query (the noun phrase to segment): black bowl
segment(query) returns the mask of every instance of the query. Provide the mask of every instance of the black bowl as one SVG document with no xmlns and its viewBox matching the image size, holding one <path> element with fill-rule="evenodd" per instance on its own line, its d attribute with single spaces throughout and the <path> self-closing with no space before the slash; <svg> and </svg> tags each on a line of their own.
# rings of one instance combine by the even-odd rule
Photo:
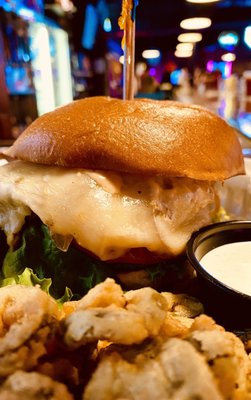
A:
<svg viewBox="0 0 251 400">
<path fill-rule="evenodd" d="M 205 307 L 205 312 L 216 320 L 216 322 L 222 324 L 227 329 L 241 330 L 246 329 L 251 329 L 251 296 L 245 294 L 226 285 L 208 273 L 201 265 L 200 261 L 204 255 L 214 248 L 230 243 L 237 242 L 251 241 L 251 221 L 228 221 L 210 225 L 201 229 L 193 234 L 187 245 L 187 256 L 189 261 L 196 271 L 198 282 L 200 300 L 202 301 Z M 250 261 L 250 269 L 251 267 L 251 259 Z"/>
</svg>

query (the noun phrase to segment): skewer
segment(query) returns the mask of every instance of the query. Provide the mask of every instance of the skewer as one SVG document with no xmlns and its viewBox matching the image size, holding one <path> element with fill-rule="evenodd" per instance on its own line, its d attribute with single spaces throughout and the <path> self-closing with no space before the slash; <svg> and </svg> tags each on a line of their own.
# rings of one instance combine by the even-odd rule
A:
<svg viewBox="0 0 251 400">
<path fill-rule="evenodd" d="M 134 98 L 134 79 L 135 57 L 135 27 L 136 7 L 138 4 L 138 0 L 123 0 L 122 5 L 122 11 L 121 15 L 119 19 L 119 24 L 120 28 L 124 30 L 124 33 L 122 41 L 122 45 L 124 52 L 123 75 L 123 99 L 127 99 L 130 100 Z"/>
</svg>

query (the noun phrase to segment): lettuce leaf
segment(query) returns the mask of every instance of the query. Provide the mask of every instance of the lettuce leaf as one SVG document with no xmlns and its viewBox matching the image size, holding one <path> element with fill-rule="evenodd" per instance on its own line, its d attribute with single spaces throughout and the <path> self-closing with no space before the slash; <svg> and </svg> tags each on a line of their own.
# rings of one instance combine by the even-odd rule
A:
<svg viewBox="0 0 251 400">
<path fill-rule="evenodd" d="M 17 275 L 7 278 L 0 280 L 0 287 L 11 285 L 19 284 L 27 286 L 32 286 L 39 285 L 42 290 L 49 294 L 49 290 L 52 283 L 52 280 L 49 278 L 39 279 L 33 272 L 30 268 L 25 268 L 23 272 L 19 275 Z M 71 300 L 72 296 L 72 293 L 70 289 L 66 287 L 65 292 L 65 293 L 61 298 L 57 299 L 57 300 L 60 306 L 61 305 L 65 302 Z"/>
<path fill-rule="evenodd" d="M 48 292 L 57 299 L 69 299 L 69 297 L 77 299 L 83 296 L 89 289 L 109 276 L 113 276 L 110 266 L 105 264 L 98 260 L 94 260 L 89 256 L 74 246 L 70 246 L 67 252 L 60 251 L 56 246 L 50 235 L 48 228 L 37 219 L 32 219 L 26 223 L 18 244 L 14 249 L 8 249 L 2 261 L 2 268 L 0 276 L 0 286 L 9 283 L 39 284 L 44 290 Z M 0 248 L 3 244 L 3 237 L 0 238 Z"/>
<path fill-rule="evenodd" d="M 97 284 L 103 281 L 108 277 L 116 279 L 116 274 L 119 271 L 137 270 L 143 267 L 139 265 L 116 263 L 106 263 L 92 257 L 75 246 L 71 244 L 66 253 L 58 249 L 50 234 L 48 228 L 37 217 L 33 216 L 26 221 L 18 241 L 13 249 L 9 248 L 6 243 L 5 235 L 0 230 L 0 266 L 2 263 L 2 268 L 0 272 L 0 287 L 10 284 L 40 285 L 42 289 L 57 299 L 61 303 L 71 299 L 76 300 L 80 298 Z M 146 267 L 153 284 L 163 277 L 166 265 L 165 261 Z"/>
</svg>

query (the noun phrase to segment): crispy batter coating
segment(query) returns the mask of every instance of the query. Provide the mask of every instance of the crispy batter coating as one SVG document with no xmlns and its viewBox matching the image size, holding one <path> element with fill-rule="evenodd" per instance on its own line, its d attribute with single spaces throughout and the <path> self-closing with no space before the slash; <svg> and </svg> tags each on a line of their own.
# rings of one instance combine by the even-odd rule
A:
<svg viewBox="0 0 251 400">
<path fill-rule="evenodd" d="M 155 290 L 149 287 L 147 287 L 142 289 L 134 290 L 125 293 L 125 297 L 127 302 L 126 307 L 129 313 L 135 313 L 143 315 L 144 319 L 145 325 L 150 336 L 157 335 L 163 323 L 166 316 L 167 307 L 167 303 L 164 297 L 159 293 Z"/>
<path fill-rule="evenodd" d="M 98 399 L 108 400 L 119 399 L 153 399 L 188 400 L 197 398 L 203 400 L 219 399 L 234 400 L 251 400 L 251 384 L 250 380 L 251 370 L 250 360 L 245 351 L 243 343 L 233 334 L 214 324 L 212 319 L 202 315 L 199 322 L 195 320 L 195 325 L 202 330 L 193 330 L 193 326 L 187 330 L 182 339 L 160 336 L 150 339 L 137 346 L 116 346 L 112 345 L 101 353 L 101 359 L 96 370 L 83 393 L 83 400 Z"/>
<path fill-rule="evenodd" d="M 29 369 L 37 364 L 39 357 L 46 353 L 45 343 L 50 334 L 53 329 L 52 327 L 60 317 L 60 312 L 57 303 L 48 295 L 38 287 L 27 287 L 19 285 L 1 287 L 0 295 L 0 376 L 6 376 L 18 369 Z"/>
<path fill-rule="evenodd" d="M 239 338 L 232 333 L 226 331 L 212 322 L 210 327 L 210 318 L 201 316 L 200 321 L 196 324 L 198 329 L 199 325 L 203 330 L 194 330 L 194 325 L 192 328 L 190 334 L 188 334 L 187 339 L 205 358 L 216 378 L 221 392 L 226 399 L 236 397 L 238 392 L 248 392 L 250 389 L 249 375 L 251 371 L 251 365 L 243 344 Z M 215 326 L 215 329 L 207 329 L 203 326 L 202 321 L 206 322 L 206 328 Z"/>
<path fill-rule="evenodd" d="M 188 333 L 189 332 L 194 320 L 191 318 L 186 317 L 182 316 L 178 316 L 171 312 L 167 312 L 166 317 L 160 331 L 160 335 L 166 337 L 185 337 Z"/>
<path fill-rule="evenodd" d="M 139 346 L 132 346 L 128 348 L 114 348 L 104 354 L 92 378 L 85 389 L 83 396 L 83 400 L 102 400 L 125 399 L 129 400 L 133 399 L 138 400 L 161 400 L 165 399 L 174 400 L 188 400 L 192 399 L 211 400 L 223 400 L 212 373 L 202 357 L 194 348 L 191 344 L 181 339 L 172 338 L 162 342 L 154 339 Z"/>
<path fill-rule="evenodd" d="M 64 303 L 63 308 L 66 315 L 68 315 L 76 310 L 84 310 L 89 308 L 98 307 L 107 307 L 112 304 L 121 307 L 125 307 L 126 300 L 123 292 L 120 285 L 116 284 L 114 280 L 108 277 L 105 281 L 95 286 L 94 288 L 90 289 L 88 293 L 78 301 L 72 301 Z"/>
<path fill-rule="evenodd" d="M 96 308 L 89 310 L 81 311 L 77 311 L 70 315 L 65 321 L 65 325 L 66 331 L 64 339 L 66 344 L 70 347 L 74 348 L 92 342 L 99 340 L 106 340 L 118 343 L 129 344 L 138 343 L 145 339 L 149 334 L 146 328 L 143 316 L 136 313 L 130 313 L 125 309 L 114 306 L 103 308 Z"/>
<path fill-rule="evenodd" d="M 61 383 L 54 381 L 50 378 L 41 374 L 34 372 L 17 371 L 9 376 L 5 382 L 1 385 L 0 390 L 0 400 L 68 400 L 73 400 L 73 397 L 70 393 L 65 385 Z"/>
<path fill-rule="evenodd" d="M 64 322 L 65 328 L 65 343 L 71 347 L 76 347 L 90 342 L 94 342 L 98 340 L 107 340 L 116 343 L 126 344 L 128 345 L 141 342 L 149 336 L 157 335 L 162 325 L 166 315 L 167 304 L 165 298 L 159 293 L 151 288 L 146 288 L 128 292 L 123 297 L 124 301 L 115 299 L 115 304 L 109 305 L 100 294 L 100 290 L 96 289 L 95 293 L 100 301 L 95 299 L 95 295 L 92 298 L 91 304 L 104 304 L 104 307 L 91 307 L 87 309 L 80 309 L 80 307 L 73 313 L 66 318 Z M 108 291 L 108 298 L 114 298 Z M 90 304 L 88 300 L 85 304 Z M 101 287 L 105 285 L 100 284 Z"/>
<path fill-rule="evenodd" d="M 140 343 L 148 337 L 158 335 L 161 331 L 161 335 L 182 337 L 187 333 L 193 321 L 192 317 L 198 315 L 203 309 L 202 304 L 195 299 L 186 295 L 174 295 L 171 293 L 159 293 L 155 290 L 148 287 L 123 293 L 120 287 L 111 279 L 107 279 L 106 281 L 98 285 L 79 301 L 74 303 L 74 309 L 77 311 L 70 310 L 68 305 L 66 315 L 70 314 L 65 320 L 64 325 L 65 331 L 65 343 L 71 347 L 76 347 L 91 342 L 99 340 L 106 340 L 111 342 L 130 345 L 131 344 Z"/>
<path fill-rule="evenodd" d="M 243 400 L 251 400 L 251 357 L 247 352 L 242 341 L 235 335 L 216 324 L 213 319 L 203 314 L 203 305 L 195 299 L 186 295 L 175 295 L 171 293 L 160 293 L 151 288 L 145 288 L 124 293 L 119 285 L 113 279 L 108 279 L 91 290 L 81 300 L 67 303 L 61 312 L 54 300 L 37 287 L 11 286 L 0 289 L 0 400 L 73 399 L 96 400 Z"/>
</svg>

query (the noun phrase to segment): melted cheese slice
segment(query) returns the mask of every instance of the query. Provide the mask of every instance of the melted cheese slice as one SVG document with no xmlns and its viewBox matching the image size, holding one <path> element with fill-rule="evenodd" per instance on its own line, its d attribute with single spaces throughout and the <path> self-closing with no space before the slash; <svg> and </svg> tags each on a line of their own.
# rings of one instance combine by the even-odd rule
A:
<svg viewBox="0 0 251 400">
<path fill-rule="evenodd" d="M 74 238 L 80 246 L 94 253 L 102 260 L 114 259 L 124 254 L 131 248 L 144 247 L 153 252 L 163 255 L 176 255 L 183 251 L 192 232 L 202 226 L 211 222 L 211 216 L 214 211 L 216 195 L 213 184 L 182 178 L 165 179 L 160 177 L 155 179 L 105 172 L 37 165 L 20 161 L 15 161 L 0 167 L 0 226 L 6 233 L 10 245 L 14 234 L 20 230 L 26 216 L 33 212 L 48 226 L 59 247 L 67 248 L 67 244 Z M 59 242 L 58 238 L 64 239 Z"/>
</svg>

